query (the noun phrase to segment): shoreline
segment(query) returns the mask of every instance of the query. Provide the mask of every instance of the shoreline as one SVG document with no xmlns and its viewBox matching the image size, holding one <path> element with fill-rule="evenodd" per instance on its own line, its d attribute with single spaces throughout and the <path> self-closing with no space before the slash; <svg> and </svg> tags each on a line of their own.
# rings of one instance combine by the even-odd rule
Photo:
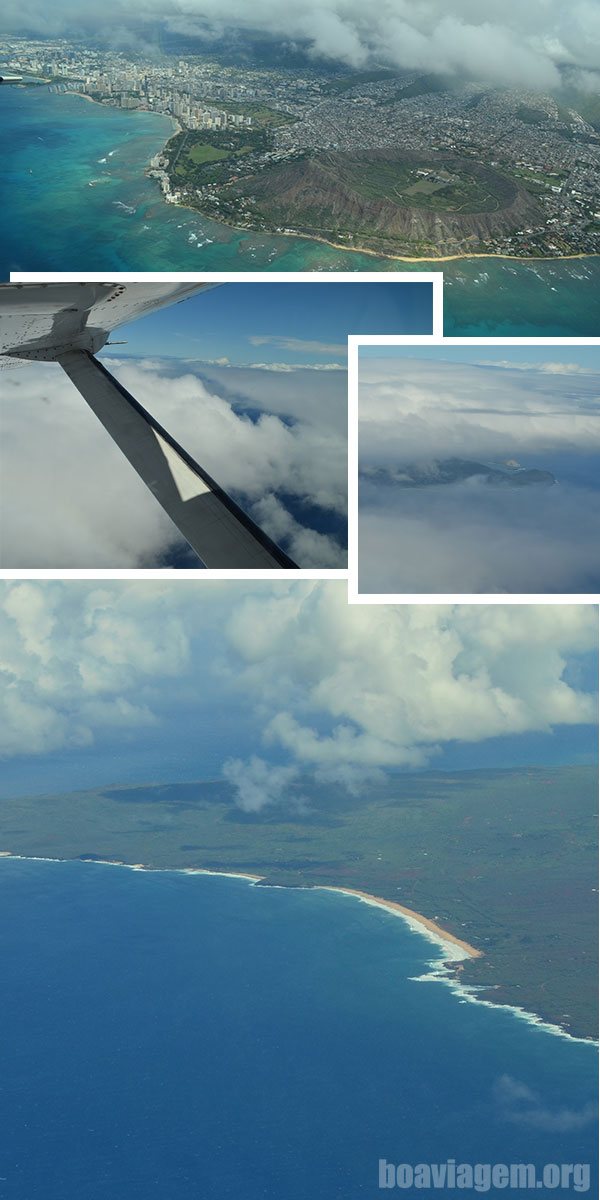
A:
<svg viewBox="0 0 600 1200">
<path fill-rule="evenodd" d="M 387 912 L 402 919 L 412 931 L 424 936 L 444 951 L 444 958 L 431 960 L 428 964 L 429 970 L 421 975 L 407 977 L 414 982 L 435 982 L 445 984 L 460 1001 L 482 1005 L 491 1009 L 503 1009 L 531 1026 L 570 1041 L 587 1045 L 599 1046 L 598 1038 L 575 1035 L 560 1026 L 520 1006 L 483 998 L 478 993 L 491 991 L 490 987 L 461 984 L 458 964 L 466 959 L 482 957 L 483 952 L 444 930 L 436 922 L 394 901 L 389 901 L 358 889 L 323 884 L 291 886 L 278 884 L 264 886 L 276 890 L 323 891 L 350 896 L 360 902 Z M 0 850 L 0 859 L 62 863 L 80 863 L 88 865 L 107 865 L 145 873 L 175 873 L 190 876 L 197 875 L 241 879 L 253 887 L 265 882 L 265 876 L 243 871 L 224 871 L 198 867 L 152 867 L 142 863 L 127 863 L 122 860 L 91 858 L 60 858 L 38 855 L 20 855 L 8 850 Z"/>
<path fill-rule="evenodd" d="M 445 951 L 449 946 L 452 951 L 449 956 L 451 960 L 457 962 L 465 958 L 478 958 L 483 957 L 484 953 L 463 940 L 448 932 L 435 922 L 414 910 L 408 908 L 396 902 L 367 893 L 361 890 L 332 885 L 323 885 L 319 889 L 355 897 L 372 907 L 378 908 L 404 918 L 411 928 L 417 926 L 419 932 L 430 933 L 432 941 L 441 945 Z M 454 947 L 464 951 L 461 955 L 455 954 Z"/>
<path fill-rule="evenodd" d="M 226 221 L 221 214 L 217 219 L 214 213 L 209 213 L 195 206 L 172 200 L 173 207 L 197 213 L 198 217 L 229 229 L 239 234 L 244 234 L 275 239 L 284 237 L 309 243 L 314 242 L 342 252 L 359 254 L 388 261 L 414 264 L 439 263 L 480 259 L 494 259 L 503 260 L 513 263 L 557 263 L 592 258 L 600 258 L 600 252 L 581 252 L 556 256 L 549 255 L 527 256 L 519 256 L 493 252 L 458 253 L 449 255 L 414 257 L 389 253 L 364 247 L 345 245 L 331 241 L 319 235 L 297 232 L 272 231 L 255 229 L 248 226 L 240 226 L 230 221 Z M 167 148 L 169 138 L 161 153 Z M 180 126 L 177 132 L 184 131 Z"/>
<path fill-rule="evenodd" d="M 70 90 L 60 94 L 71 96 L 75 96 L 104 109 L 112 109 L 122 112 L 127 112 L 133 115 L 138 114 L 144 114 L 169 120 L 172 124 L 172 128 L 167 139 L 160 149 L 155 154 L 162 154 L 166 148 L 170 140 L 179 133 L 183 132 L 183 128 L 175 117 L 168 113 L 155 112 L 154 110 L 146 108 L 125 109 L 121 109 L 119 105 L 104 102 L 93 97 L 85 93 Z"/>
<path fill-rule="evenodd" d="M 424 263 L 441 263 L 477 259 L 497 259 L 504 260 L 514 263 L 558 262 L 576 260 L 587 258 L 600 257 L 600 254 L 593 252 L 581 252 L 557 256 L 546 255 L 534 256 L 518 256 L 490 251 L 475 253 L 460 253 L 440 256 L 414 257 L 383 252 L 371 249 L 335 243 L 317 235 L 308 235 L 297 233 L 282 233 L 267 235 L 299 238 L 324 244 L 338 250 L 367 255 L 388 260 L 415 264 Z"/>
<path fill-rule="evenodd" d="M 459 253 L 447 255 L 417 256 L 400 255 L 358 246 L 352 246 L 336 243 L 322 236 L 299 232 L 290 233 L 255 229 L 226 221 L 195 206 L 175 201 L 167 201 L 159 185 L 164 203 L 171 203 L 174 207 L 197 213 L 198 217 L 232 230 L 236 233 L 260 236 L 271 238 L 287 237 L 300 241 L 317 243 L 339 251 L 360 254 L 388 261 L 415 264 L 440 263 L 481 259 L 498 259 L 513 263 L 560 262 L 600 257 L 598 252 L 580 252 L 562 255 L 518 256 L 490 251 L 477 253 Z M 171 139 L 183 132 L 184 128 L 175 117 L 167 113 L 157 113 L 150 109 L 139 108 L 125 111 L 163 117 L 172 122 L 172 130 L 157 154 L 164 154 Z M 106 104 L 84 93 L 69 90 L 65 95 L 73 95 L 104 108 L 119 108 L 113 104 Z M 147 178 L 156 178 L 148 173 L 150 162 L 143 171 Z"/>
</svg>

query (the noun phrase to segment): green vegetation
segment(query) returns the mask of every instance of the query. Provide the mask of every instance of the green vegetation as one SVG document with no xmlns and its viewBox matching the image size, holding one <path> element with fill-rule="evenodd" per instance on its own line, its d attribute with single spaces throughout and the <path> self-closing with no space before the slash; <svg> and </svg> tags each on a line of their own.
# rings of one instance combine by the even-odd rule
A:
<svg viewBox="0 0 600 1200">
<path fill-rule="evenodd" d="M 451 77 L 433 74 L 425 74 L 420 76 L 409 84 L 400 88 L 394 97 L 394 100 L 398 100 L 430 94 L 441 93 L 455 89 L 457 85 L 457 81 Z"/>
<path fill-rule="evenodd" d="M 401 207 L 426 208 L 439 212 L 473 213 L 494 212 L 505 206 L 511 190 L 503 177 L 482 170 L 474 163 L 472 171 L 464 161 L 458 166 L 440 163 L 375 160 L 353 160 L 349 156 L 346 167 L 342 166 L 339 173 L 343 184 L 360 195 L 375 200 L 386 200 Z"/>
<path fill-rule="evenodd" d="M 536 125 L 540 125 L 546 123 L 549 119 L 548 114 L 542 109 L 532 107 L 525 104 L 520 104 L 516 110 L 516 114 L 517 118 L 527 124 Z"/>
<path fill-rule="evenodd" d="M 289 807 L 269 807 L 255 815 L 236 808 L 231 789 L 223 781 L 118 788 L 17 800 L 5 799 L 0 807 L 0 848 L 19 854 L 67 858 L 106 858 L 164 868 L 195 867 L 255 872 L 274 884 L 300 886 L 327 884 L 356 888 L 410 906 L 484 952 L 484 957 L 464 963 L 462 981 L 486 986 L 491 1000 L 520 1005 L 583 1036 L 591 1036 L 595 1030 L 596 874 L 596 771 L 582 766 L 397 775 L 351 796 L 340 787 L 315 786 L 304 780 L 290 788 Z"/>
<path fill-rule="evenodd" d="M 253 127 L 264 128 L 274 128 L 289 123 L 293 123 L 297 118 L 285 112 L 271 108 L 258 101 L 253 102 L 249 101 L 242 103 L 227 103 L 220 100 L 218 104 L 219 109 L 232 114 L 252 118 Z"/>
<path fill-rule="evenodd" d="M 267 132 L 246 127 L 242 129 L 183 131 L 170 140 L 165 152 L 168 159 L 168 172 L 175 188 L 193 191 L 207 184 L 227 183 L 235 172 L 238 160 L 255 151 L 263 151 L 268 147 Z"/>
<path fill-rule="evenodd" d="M 513 179 L 474 160 L 446 152 L 433 152 L 425 157 L 407 152 L 362 151 L 357 153 L 324 151 L 299 153 L 276 162 L 253 162 L 239 179 L 228 178 L 226 185 L 202 200 L 203 209 L 235 224 L 265 232 L 289 231 L 380 252 L 413 255 L 485 251 L 496 236 L 509 233 L 538 216 L 536 204 Z"/>
<path fill-rule="evenodd" d="M 379 69 L 360 71 L 356 71 L 351 74 L 339 76 L 332 79 L 323 89 L 323 94 L 338 94 L 356 87 L 373 82 L 384 82 L 387 80 L 391 80 L 395 77 L 395 73 L 390 69 L 381 68 Z"/>
<path fill-rule="evenodd" d="M 229 157 L 226 150 L 220 149 L 207 143 L 196 143 L 186 150 L 187 156 L 194 164 L 217 161 Z"/>
<path fill-rule="evenodd" d="M 534 195 L 538 195 L 546 193 L 550 188 L 562 185 L 568 176 L 567 172 L 558 170 L 551 175 L 533 168 L 513 167 L 510 173 L 524 186 L 527 191 Z"/>
</svg>

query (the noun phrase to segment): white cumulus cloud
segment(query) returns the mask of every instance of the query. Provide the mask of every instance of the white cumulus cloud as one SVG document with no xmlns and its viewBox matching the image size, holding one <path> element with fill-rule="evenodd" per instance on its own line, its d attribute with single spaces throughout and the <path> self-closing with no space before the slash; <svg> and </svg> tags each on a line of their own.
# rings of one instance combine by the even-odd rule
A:
<svg viewBox="0 0 600 1200">
<path fill-rule="evenodd" d="M 0 564 L 8 568 L 151 567 L 182 538 L 57 364 L 37 364 L 6 374 L 3 389 L 0 452 Z M 308 387 L 304 370 L 278 378 L 278 410 L 258 412 L 253 420 L 243 412 L 244 398 L 251 408 L 263 375 L 258 371 L 231 374 L 236 396 L 229 398 L 221 375 L 212 383 L 204 383 L 190 371 L 173 376 L 173 369 L 157 362 L 133 363 L 113 361 L 109 365 L 122 382 L 226 490 L 233 490 L 246 507 L 261 502 L 284 509 L 278 492 L 344 516 L 346 505 L 346 441 L 338 417 L 330 414 L 346 408 L 345 373 L 328 372 L 323 387 L 310 384 L 311 400 L 303 409 L 302 398 Z M 301 566 L 340 565 L 341 549 L 288 514 L 281 533 L 294 541 Z M 333 559 L 324 565 L 322 559 L 330 544 Z M 320 412 L 313 394 L 322 399 Z M 250 374 L 255 382 L 244 386 Z"/>
<path fill-rule="evenodd" d="M 222 755 L 224 777 L 235 786 L 239 803 L 247 812 L 284 801 L 299 805 L 303 775 L 353 788 L 387 768 L 424 766 L 449 742 L 469 743 L 596 721 L 595 697 L 577 683 L 579 656 L 593 653 L 597 644 L 597 609 L 593 606 L 348 606 L 345 581 L 256 581 L 251 583 L 192 580 L 186 583 L 141 581 L 21 581 L 0 583 L 0 755 L 28 757 L 65 751 L 75 755 L 101 742 L 118 755 L 118 747 L 149 735 L 165 748 L 183 726 L 193 756 L 196 730 L 205 738 L 230 730 Z M 252 751 L 240 753 L 237 714 L 252 722 Z"/>
<path fill-rule="evenodd" d="M 265 745 L 283 750 L 295 765 L 347 784 L 383 767 L 423 766 L 441 744 L 451 741 L 474 742 L 503 735 L 548 730 L 555 724 L 573 724 L 595 720 L 595 699 L 565 682 L 564 673 L 569 656 L 597 644 L 597 612 L 593 607 L 515 606 L 347 606 L 343 590 L 334 584 L 314 584 L 266 597 L 251 596 L 237 607 L 230 621 L 229 636 L 242 664 L 237 676 L 240 689 L 260 698 Z"/>
<path fill-rule="evenodd" d="M 23 581 L 0 585 L 0 756 L 35 754 L 90 745 L 101 728 L 116 732 L 144 727 L 157 721 L 152 708 L 152 688 L 158 680 L 177 677 L 187 663 L 190 645 L 177 609 L 175 592 L 172 605 L 165 604 L 166 594 L 161 584 L 106 586 Z"/>
<path fill-rule="evenodd" d="M 596 372 L 569 371 L 567 362 L 537 370 L 509 369 L 510 363 L 468 364 L 453 356 L 452 350 L 444 347 L 437 359 L 413 357 L 363 357 L 360 366 L 359 417 L 359 449 L 361 464 L 403 462 L 460 456 L 494 455 L 512 447 L 535 454 L 568 450 L 590 452 L 600 449 L 600 355 Z"/>
</svg>

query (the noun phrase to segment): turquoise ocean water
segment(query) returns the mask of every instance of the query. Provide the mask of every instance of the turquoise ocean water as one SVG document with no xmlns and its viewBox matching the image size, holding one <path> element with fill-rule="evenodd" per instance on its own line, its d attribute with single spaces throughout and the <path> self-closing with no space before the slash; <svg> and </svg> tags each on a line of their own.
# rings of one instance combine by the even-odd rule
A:
<svg viewBox="0 0 600 1200">
<path fill-rule="evenodd" d="M 0 232 L 0 278 L 7 279 L 10 270 L 78 271 L 273 270 L 411 271 L 423 268 L 357 253 L 340 251 L 308 240 L 241 233 L 164 202 L 156 181 L 144 177 L 144 168 L 164 144 L 173 126 L 169 118 L 155 114 L 128 112 L 98 105 L 73 95 L 54 93 L 43 87 L 28 89 L 7 87 L 0 90 L 0 150 L 2 157 L 3 222 Z M 600 331 L 600 258 L 529 263 L 487 259 L 462 260 L 444 265 L 446 332 L 451 335 L 597 335 Z"/>
<path fill-rule="evenodd" d="M 131 871 L 99 864 L 4 859 L 0 861 L 0 1128 L 0 1194 L 16 1200 L 284 1200 L 372 1200 L 379 1195 L 378 1160 L 409 1164 L 456 1161 L 475 1163 L 588 1163 L 593 1161 L 595 1051 L 591 1045 L 553 1035 L 505 1011 L 463 1002 L 441 983 L 419 980 L 439 950 L 397 918 L 345 896 L 321 892 L 254 887 L 241 880 Z M 536 1191 L 542 1199 L 558 1194 L 545 1186 Z"/>
</svg>

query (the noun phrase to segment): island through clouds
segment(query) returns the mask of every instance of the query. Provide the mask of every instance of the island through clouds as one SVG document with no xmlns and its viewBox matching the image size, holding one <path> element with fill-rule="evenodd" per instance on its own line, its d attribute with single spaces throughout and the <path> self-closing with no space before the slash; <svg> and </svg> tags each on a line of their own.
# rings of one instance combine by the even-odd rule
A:
<svg viewBox="0 0 600 1200">
<path fill-rule="evenodd" d="M 419 354 L 418 350 L 361 352 L 359 396 L 359 591 L 388 593 L 595 593 L 600 577 L 597 547 L 600 534 L 600 373 L 594 352 L 552 347 L 544 356 L 538 347 L 529 357 L 515 346 L 501 349 L 441 347 Z"/>
</svg>

